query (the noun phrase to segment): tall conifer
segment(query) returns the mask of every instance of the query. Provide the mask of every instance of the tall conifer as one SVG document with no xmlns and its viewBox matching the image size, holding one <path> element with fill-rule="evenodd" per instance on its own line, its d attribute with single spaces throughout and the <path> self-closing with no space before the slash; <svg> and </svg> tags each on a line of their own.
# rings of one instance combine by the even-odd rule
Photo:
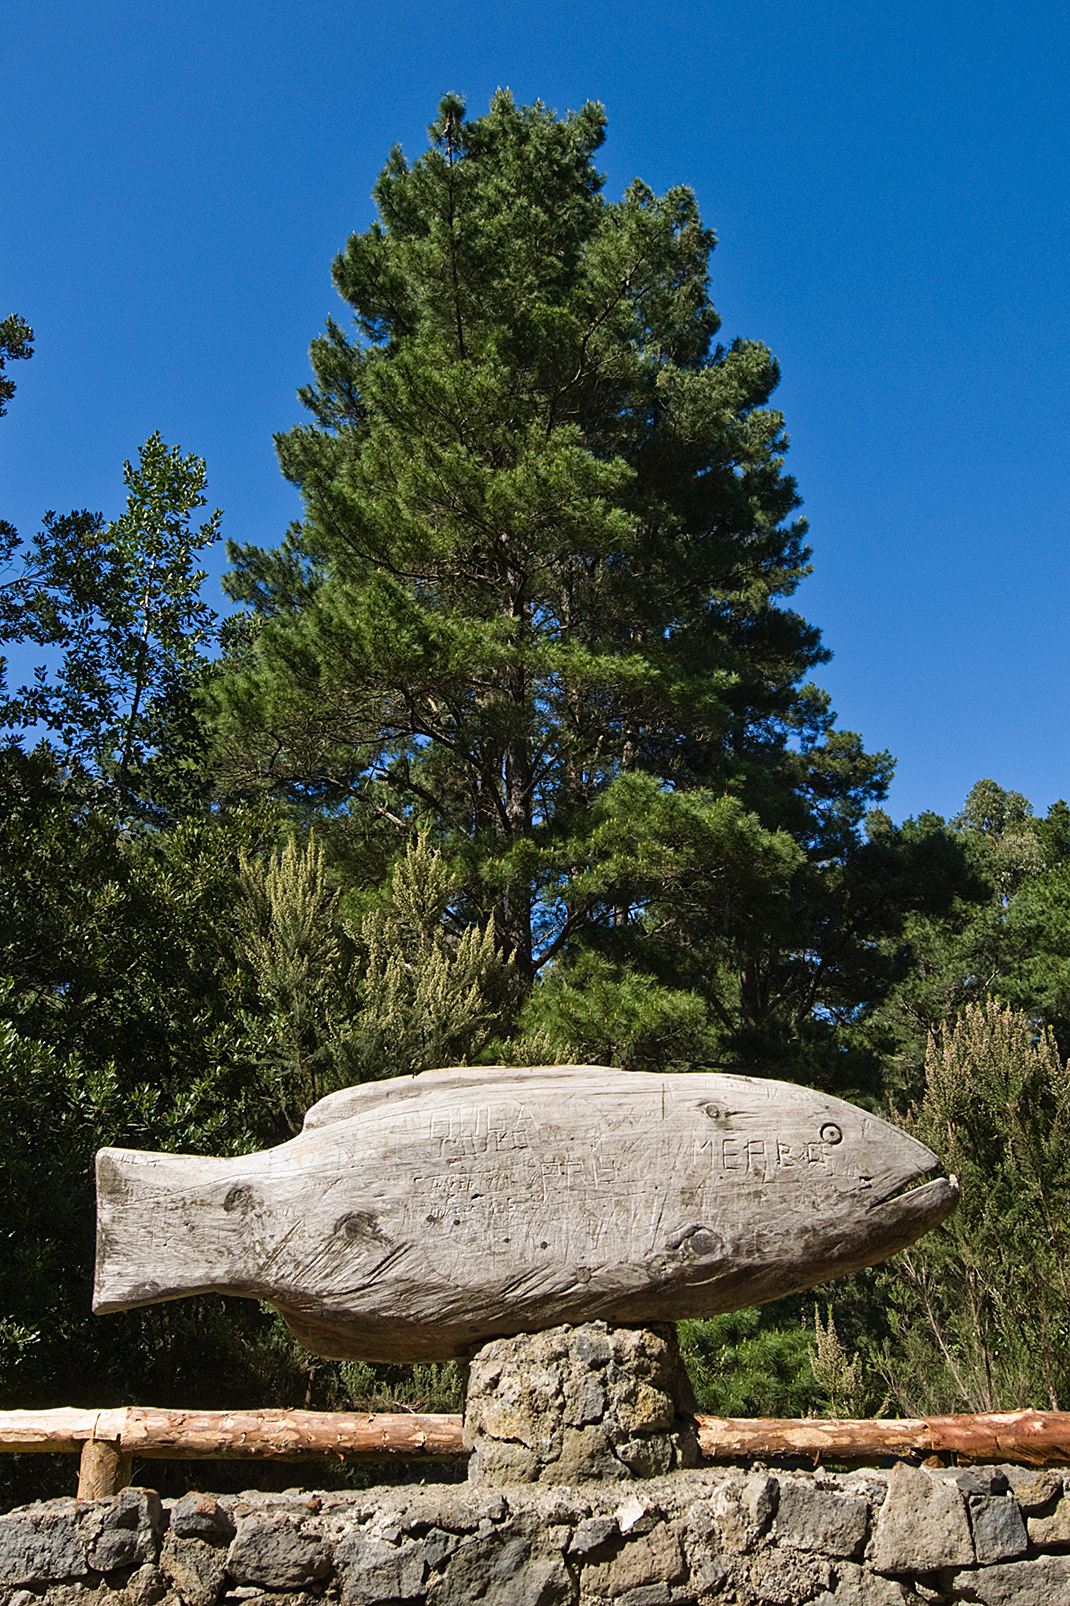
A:
<svg viewBox="0 0 1070 1606">
<path fill-rule="evenodd" d="M 769 403 L 779 372 L 766 346 L 745 339 L 719 346 L 707 271 L 714 240 L 686 187 L 658 196 L 638 180 L 611 202 L 593 160 L 606 126 L 597 104 L 560 118 L 540 104 L 520 107 L 502 90 L 485 116 L 470 120 L 456 96 L 443 100 L 427 152 L 411 163 L 395 149 L 376 185 L 377 221 L 350 239 L 334 266 L 335 284 L 355 316 L 350 330 L 332 322 L 312 347 L 314 382 L 301 393 L 312 420 L 278 439 L 282 469 L 304 494 L 306 514 L 278 549 L 234 548 L 230 592 L 259 615 L 218 681 L 220 748 L 233 785 L 272 784 L 298 797 L 364 812 L 405 830 L 424 825 L 464 871 L 464 893 L 450 918 L 490 918 L 520 978 L 633 924 L 645 904 L 643 824 L 671 846 L 674 798 L 717 803 L 704 844 L 715 905 L 728 884 L 734 932 L 756 868 L 740 862 L 756 843 L 777 882 L 846 854 L 868 801 L 882 794 L 890 762 L 834 728 L 827 699 L 808 679 L 827 656 L 816 629 L 786 604 L 809 566 L 795 483 L 783 470 L 784 419 Z M 598 812 L 631 771 L 648 779 L 621 799 L 637 816 L 634 886 L 615 831 L 611 873 L 599 874 Z M 811 934 L 802 920 L 791 940 L 805 948 Z"/>
</svg>

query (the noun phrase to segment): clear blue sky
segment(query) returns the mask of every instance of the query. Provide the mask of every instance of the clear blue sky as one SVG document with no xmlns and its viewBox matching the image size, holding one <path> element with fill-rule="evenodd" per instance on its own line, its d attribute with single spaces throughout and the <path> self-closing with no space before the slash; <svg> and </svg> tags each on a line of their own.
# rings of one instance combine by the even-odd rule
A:
<svg viewBox="0 0 1070 1606">
<path fill-rule="evenodd" d="M 0 49 L 5 190 L 0 246 L 0 314 L 17 310 L 36 328 L 37 356 L 10 371 L 20 387 L 0 430 L 0 512 L 29 534 L 45 507 L 121 509 L 121 463 L 153 429 L 204 457 L 229 536 L 275 543 L 298 507 L 275 467 L 271 434 L 297 420 L 308 342 L 337 303 L 328 276 L 333 253 L 373 215 L 368 193 L 392 142 L 418 153 L 442 92 L 459 89 L 478 113 L 498 84 L 561 110 L 600 98 L 611 120 L 603 164 L 613 196 L 636 174 L 658 187 L 689 182 L 720 239 L 712 279 L 726 334 L 763 338 L 781 358 L 791 457 L 812 526 L 815 570 L 798 597 L 836 655 L 823 676 L 844 724 L 898 756 L 892 813 L 953 812 L 974 780 L 988 775 L 1029 795 L 1038 811 L 1068 792 L 1068 341 L 1070 12 L 1056 3 L 943 0 L 715 0 L 440 4 L 362 0 L 151 0 L 6 0 Z"/>
</svg>

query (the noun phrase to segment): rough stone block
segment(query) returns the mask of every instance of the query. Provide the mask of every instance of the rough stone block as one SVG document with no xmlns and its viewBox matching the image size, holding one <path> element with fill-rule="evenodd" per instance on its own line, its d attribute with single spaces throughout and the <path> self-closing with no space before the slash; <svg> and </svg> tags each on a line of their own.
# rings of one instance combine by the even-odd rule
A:
<svg viewBox="0 0 1070 1606">
<path fill-rule="evenodd" d="M 665 1585 L 683 1581 L 688 1574 L 679 1533 L 664 1522 L 650 1532 L 626 1539 L 617 1553 L 605 1560 L 587 1564 L 582 1573 L 584 1592 L 596 1599 L 618 1602 L 628 1591 L 646 1586 Z"/>
<path fill-rule="evenodd" d="M 767 1530 L 777 1507 L 779 1487 L 777 1478 L 763 1472 L 747 1475 L 729 1474 L 712 1492 L 707 1501 L 697 1503 L 692 1507 L 691 1520 L 693 1526 L 704 1521 L 710 1525 L 710 1536 L 717 1549 L 728 1554 L 738 1554 L 750 1550 Z"/>
<path fill-rule="evenodd" d="M 18 1586 L 77 1578 L 87 1573 L 86 1543 L 78 1527 L 76 1503 L 72 1500 L 57 1500 L 23 1508 L 0 1518 L 0 1586 Z"/>
<path fill-rule="evenodd" d="M 423 1586 L 426 1573 L 425 1561 L 419 1545 L 411 1542 L 392 1545 L 357 1529 L 348 1535 L 335 1548 L 335 1563 L 343 1606 L 378 1606 L 382 1603 L 423 1599 Z"/>
<path fill-rule="evenodd" d="M 222 1594 L 226 1578 L 226 1553 L 222 1548 L 199 1538 L 181 1536 L 172 1529 L 165 1537 L 161 1548 L 160 1568 L 188 1606 L 211 1606 Z"/>
<path fill-rule="evenodd" d="M 296 1522 L 284 1516 L 257 1517 L 252 1515 L 241 1522 L 227 1556 L 227 1571 L 240 1583 L 259 1584 L 269 1589 L 288 1591 L 301 1589 L 328 1576 L 331 1570 L 331 1558 L 323 1539 L 317 1534 L 303 1532 Z"/>
<path fill-rule="evenodd" d="M 196 1538 L 215 1543 L 229 1542 L 235 1535 L 235 1524 L 227 1511 L 213 1495 L 195 1492 L 190 1492 L 175 1501 L 170 1510 L 170 1531 L 181 1538 Z"/>
<path fill-rule="evenodd" d="M 606 1405 L 605 1390 L 597 1375 L 592 1372 L 585 1376 L 569 1375 L 562 1405 L 563 1422 L 570 1426 L 581 1426 L 598 1421 L 604 1413 Z"/>
<path fill-rule="evenodd" d="M 763 1606 L 804 1606 L 829 1587 L 833 1576 L 831 1562 L 816 1555 L 766 1548 L 755 1552 L 744 1565 L 748 1592 L 743 1599 L 760 1601 Z"/>
<path fill-rule="evenodd" d="M 927 1470 L 899 1463 L 889 1475 L 887 1496 L 878 1518 L 871 1563 L 878 1572 L 897 1574 L 925 1573 L 973 1564 L 974 1552 L 964 1498 L 954 1482 L 931 1475 Z"/>
<path fill-rule="evenodd" d="M 169 1580 L 160 1567 L 152 1564 L 145 1564 L 134 1571 L 126 1581 L 123 1591 L 129 1606 L 156 1606 L 168 1596 L 170 1587 Z"/>
<path fill-rule="evenodd" d="M 101 1588 L 99 1577 L 94 1585 L 84 1581 L 73 1580 L 52 1585 L 48 1589 L 46 1594 L 42 1596 L 26 1591 L 22 1592 L 30 1595 L 31 1601 L 36 1603 L 47 1602 L 47 1606 L 93 1606 L 103 1595 L 105 1599 L 115 1599 L 118 1606 L 125 1591 L 112 1591 Z"/>
<path fill-rule="evenodd" d="M 1028 1516 L 1027 1521 L 1029 1540 L 1040 1549 L 1060 1548 L 1070 1545 L 1070 1496 L 1064 1495 L 1049 1513 Z"/>
<path fill-rule="evenodd" d="M 615 1446 L 615 1454 L 634 1477 L 643 1479 L 661 1476 L 670 1471 L 676 1459 L 673 1437 L 668 1434 L 653 1434 L 622 1441 Z"/>
<path fill-rule="evenodd" d="M 968 1506 L 977 1562 L 983 1565 L 1005 1561 L 1025 1555 L 1029 1544 L 1026 1528 L 1016 1501 L 1008 1495 L 996 1494 L 970 1498 Z"/>
<path fill-rule="evenodd" d="M 613 1353 L 608 1330 L 605 1324 L 588 1323 L 576 1328 L 572 1336 L 572 1348 L 578 1359 L 593 1370 L 598 1370 L 609 1365 L 613 1358 Z"/>
<path fill-rule="evenodd" d="M 626 1591 L 619 1599 L 615 1606 L 672 1606 L 673 1602 L 679 1599 L 674 1589 L 668 1584 L 655 1583 Z"/>
<path fill-rule="evenodd" d="M 989 1606 L 1063 1606 L 1070 1601 L 1070 1557 L 1043 1556 L 1030 1560 L 1023 1560 L 955 1574 L 953 1588 L 955 1600 Z"/>
<path fill-rule="evenodd" d="M 909 1606 L 916 1606 L 919 1598 L 912 1589 L 909 1593 L 898 1581 L 870 1572 L 860 1565 L 844 1561 L 834 1566 L 830 1589 L 824 1590 L 813 1599 L 812 1606 Z"/>
<path fill-rule="evenodd" d="M 886 1499 L 888 1471 L 871 1468 L 857 1468 L 839 1477 L 838 1481 L 846 1492 L 859 1495 L 866 1499 L 872 1510 L 878 1510 Z"/>
<path fill-rule="evenodd" d="M 570 1538 L 567 1549 L 569 1554 L 581 1558 L 587 1557 L 620 1538 L 620 1529 L 615 1517 L 598 1516 L 587 1518 L 581 1521 Z"/>
<path fill-rule="evenodd" d="M 164 1523 L 163 1507 L 155 1490 L 128 1487 L 107 1502 L 94 1505 L 84 1522 L 88 1561 L 91 1568 L 105 1573 L 156 1562 Z"/>
<path fill-rule="evenodd" d="M 534 1482 L 539 1475 L 541 1464 L 528 1447 L 518 1443 L 481 1438 L 477 1444 L 469 1461 L 468 1476 L 471 1483 L 487 1487 L 501 1487 Z"/>
<path fill-rule="evenodd" d="M 1053 1469 L 1028 1468 L 1008 1464 L 1000 1469 L 1021 1509 L 1026 1515 L 1042 1512 L 1059 1500 L 1063 1492 L 1063 1477 Z"/>
<path fill-rule="evenodd" d="M 527 1367 L 508 1367 L 496 1364 L 487 1372 L 490 1387 L 486 1387 L 479 1354 L 473 1361 L 470 1373 L 466 1411 L 466 1436 L 473 1418 L 473 1392 L 478 1403 L 478 1430 L 487 1437 L 519 1443 L 547 1459 L 559 1450 L 564 1404 L 564 1390 L 560 1367 L 550 1364 L 546 1356 L 537 1358 L 535 1340 L 527 1339 L 533 1355 Z M 501 1347 L 496 1344 L 487 1347 L 493 1350 Z"/>
<path fill-rule="evenodd" d="M 566 1427 L 563 1432 L 559 1455 L 540 1469 L 538 1475 L 540 1481 L 569 1485 L 591 1480 L 623 1476 L 622 1464 L 615 1455 L 604 1427 L 600 1424 L 579 1428 Z"/>
<path fill-rule="evenodd" d="M 822 1553 L 831 1557 L 850 1558 L 860 1553 L 865 1544 L 869 1514 L 868 1502 L 861 1496 L 842 1493 L 838 1488 L 819 1488 L 810 1481 L 780 1478 L 776 1534 L 779 1543 L 797 1549 Z"/>
<path fill-rule="evenodd" d="M 669 1431 L 673 1426 L 676 1415 L 675 1402 L 665 1387 L 657 1387 L 648 1382 L 638 1381 L 631 1386 L 620 1389 L 616 1404 L 616 1415 L 623 1432 L 630 1434 L 649 1434 Z"/>
<path fill-rule="evenodd" d="M 970 1467 L 930 1469 L 929 1475 L 935 1479 L 954 1484 L 964 1496 L 971 1497 L 1005 1493 L 1008 1487 L 1007 1480 L 1001 1469 L 982 1465 Z"/>
<path fill-rule="evenodd" d="M 730 1565 L 725 1559 L 715 1554 L 696 1552 L 692 1553 L 690 1580 L 692 1587 L 697 1590 L 701 1601 L 719 1602 L 731 1598 L 727 1593 L 731 1575 Z"/>
<path fill-rule="evenodd" d="M 576 1483 L 595 1479 L 653 1477 L 697 1462 L 698 1452 L 693 1420 L 693 1400 L 673 1329 L 619 1328 L 596 1322 L 492 1341 L 475 1354 L 470 1371 L 464 1426 L 465 1443 L 473 1452 L 469 1465 L 469 1482 L 501 1486 L 508 1482 Z"/>
<path fill-rule="evenodd" d="M 560 1556 L 546 1557 L 533 1555 L 530 1539 L 496 1534 L 487 1538 L 462 1542 L 449 1562 L 444 1575 L 430 1582 L 427 1595 L 428 1606 L 465 1606 L 478 1602 L 486 1606 L 557 1606 L 572 1599 L 571 1580 Z"/>
<path fill-rule="evenodd" d="M 504 1592 L 499 1590 L 493 1595 L 472 1597 L 485 1602 L 487 1606 L 564 1606 L 575 1598 L 571 1578 L 559 1557 L 539 1559 L 529 1564 Z M 466 1602 L 461 1596 L 450 1606 L 466 1606 Z"/>
<path fill-rule="evenodd" d="M 432 1570 L 441 1570 L 452 1555 L 461 1541 L 457 1535 L 440 1528 L 433 1528 L 420 1536 L 420 1551 L 426 1567 Z"/>
</svg>

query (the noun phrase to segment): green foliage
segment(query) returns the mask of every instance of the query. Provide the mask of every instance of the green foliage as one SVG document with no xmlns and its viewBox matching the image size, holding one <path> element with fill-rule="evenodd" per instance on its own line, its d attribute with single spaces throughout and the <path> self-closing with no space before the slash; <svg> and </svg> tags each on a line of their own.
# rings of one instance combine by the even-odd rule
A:
<svg viewBox="0 0 1070 1606">
<path fill-rule="evenodd" d="M 7 405 L 14 393 L 16 386 L 14 381 L 7 376 L 6 369 L 8 361 L 25 360 L 33 355 L 33 331 L 23 319 L 14 313 L 0 319 L 0 418 L 6 413 Z"/>
<path fill-rule="evenodd" d="M 240 856 L 240 894 L 236 909 L 238 953 L 252 972 L 256 1005 L 241 1017 L 249 1040 L 256 1044 L 256 1061 L 270 1099 L 277 1103 L 289 1132 L 299 1131 L 306 1109 L 345 1080 L 345 1038 L 348 1021 L 348 963 L 335 924 L 336 891 L 328 888 L 324 849 L 313 834 L 303 843 L 292 833 L 280 851 L 263 860 Z"/>
<path fill-rule="evenodd" d="M 72 1056 L 66 1059 L 20 1034 L 10 1018 L 12 983 L 0 983 L 0 1194 L 3 1252 L 0 1256 L 0 1303 L 6 1314 L 0 1334 L 0 1377 L 9 1399 L 30 1397 L 43 1354 L 71 1334 L 74 1325 L 71 1292 L 72 1257 L 81 1267 L 79 1294 L 88 1299 L 87 1269 L 92 1252 L 92 1216 L 87 1214 L 84 1187 L 55 1188 L 48 1182 L 60 1175 L 82 1179 L 91 1164 L 93 1151 L 114 1118 L 117 1100 L 115 1075 L 110 1066 L 91 1071 Z"/>
<path fill-rule="evenodd" d="M 467 1373 L 467 1363 L 456 1361 L 417 1364 L 410 1366 L 373 1365 L 361 1362 L 343 1363 L 339 1368 L 341 1387 L 339 1409 L 357 1409 L 367 1411 L 463 1412 Z"/>
<path fill-rule="evenodd" d="M 10 522 L 0 517 L 0 645 L 29 640 L 49 639 L 49 609 L 41 604 L 38 582 L 40 578 L 20 544 L 18 532 Z M 19 316 L 12 314 L 0 321 L 0 417 L 4 416 L 17 384 L 5 374 L 8 361 L 27 360 L 33 355 L 33 331 Z M 7 696 L 6 661 L 0 654 L 0 729 L 8 724 L 10 715 Z"/>
<path fill-rule="evenodd" d="M 358 1080 L 414 1073 L 436 1066 L 467 1062 L 477 1056 L 504 1019 L 510 1000 L 512 966 L 498 952 L 492 918 L 484 924 L 465 924 L 453 915 L 460 888 L 458 877 L 422 832 L 395 863 L 381 891 L 355 920 L 351 932 L 359 954 L 360 1007 L 353 1024 L 352 1064 Z"/>
<path fill-rule="evenodd" d="M 1037 819 L 1023 796 L 983 779 L 972 788 L 961 811 L 949 823 L 932 814 L 907 822 L 902 834 L 924 853 L 933 889 L 944 886 L 950 896 L 915 900 L 905 913 L 894 951 L 887 951 L 893 982 L 861 1031 L 883 1063 L 888 1095 L 905 1104 L 920 1096 L 927 1041 L 941 1036 L 963 1006 L 995 994 L 1052 1025 L 1065 1053 L 1070 1051 L 1070 993 L 1066 985 L 1070 843 L 1066 804 L 1056 802 L 1045 819 Z"/>
<path fill-rule="evenodd" d="M 908 1125 L 960 1179 L 963 1197 L 957 1213 L 898 1259 L 880 1278 L 893 1329 L 883 1368 L 897 1400 L 910 1410 L 1066 1408 L 1070 1398 L 1070 1076 L 1050 1033 L 1037 1028 L 1029 1017 L 993 1000 L 967 1005 L 941 1041 L 932 1040 L 926 1057 L 924 1094 Z"/>
<path fill-rule="evenodd" d="M 844 1345 L 837 1330 L 831 1308 L 827 1308 L 824 1322 L 816 1305 L 814 1311 L 814 1345 L 811 1357 L 811 1368 L 828 1413 L 834 1417 L 856 1418 L 868 1415 L 871 1402 L 865 1380 L 862 1357 L 851 1354 Z"/>
<path fill-rule="evenodd" d="M 609 1064 L 642 1069 L 686 1069 L 705 1062 L 710 1054 L 711 1031 L 708 1006 L 702 997 L 679 986 L 663 986 L 654 977 L 588 950 L 579 952 L 567 965 L 555 967 L 530 996 L 521 1018 L 521 1044 L 541 1044 L 539 1053 L 544 1062 L 575 1060 L 580 1063 Z M 512 1042 L 507 1051 L 510 1062 L 516 1055 Z"/>
<path fill-rule="evenodd" d="M 832 1308 L 838 1300 L 850 1328 L 860 1326 L 863 1343 L 874 1312 L 873 1291 L 856 1278 L 817 1291 L 825 1306 L 824 1318 L 818 1303 L 808 1307 L 807 1296 L 798 1295 L 755 1309 L 747 1309 L 678 1323 L 681 1348 L 700 1410 L 723 1416 L 794 1417 L 816 1415 L 857 1418 L 885 1412 L 889 1400 L 879 1372 L 868 1354 L 857 1353 L 840 1335 Z"/>
<path fill-rule="evenodd" d="M 235 1028 L 232 1006 L 236 982 L 228 918 L 236 902 L 239 852 L 253 849 L 266 824 L 253 812 L 179 823 L 166 832 L 131 831 L 97 806 L 98 793 L 86 776 L 64 770 L 45 746 L 27 754 L 12 746 L 0 752 L 0 958 L 0 1173 L 0 1209 L 5 1243 L 0 1262 L 0 1307 L 5 1312 L 0 1368 L 5 1405 L 105 1404 L 136 1400 L 224 1404 L 261 1399 L 271 1379 L 260 1367 L 258 1335 L 268 1322 L 254 1305 L 205 1300 L 99 1320 L 90 1311 L 94 1243 L 93 1158 L 97 1147 L 113 1144 L 212 1153 L 247 1151 L 270 1129 L 272 1112 L 245 1072 L 246 1048 Z"/>
<path fill-rule="evenodd" d="M 218 1148 L 220 1110 L 189 1087 L 166 1089 L 148 1079 L 132 1086 L 117 1065 L 57 1052 L 21 1033 L 12 1018 L 14 989 L 6 982 L 0 990 L 0 1218 L 4 1223 L 0 1294 L 6 1320 L 0 1334 L 0 1387 L 5 1405 L 106 1404 L 140 1398 L 193 1401 L 211 1386 L 222 1396 L 252 1397 L 241 1349 L 249 1321 L 244 1312 L 224 1314 L 220 1300 L 176 1309 L 159 1307 L 101 1323 L 90 1314 L 94 1245 L 93 1156 L 98 1147 L 116 1142 L 164 1144 L 177 1134 L 191 1147 Z M 204 1353 L 212 1355 L 211 1369 L 205 1370 Z M 248 1308 L 254 1326 L 260 1314 Z"/>
<path fill-rule="evenodd" d="M 578 942 L 530 996 L 523 1021 L 528 1031 L 544 1033 L 552 1042 L 572 1043 L 588 1061 L 661 1068 L 714 1064 L 730 1055 L 738 1040 L 741 1017 L 741 952 L 759 929 L 776 923 L 805 854 L 786 831 L 769 832 L 736 798 L 699 789 L 669 790 L 652 776 L 633 772 L 616 778 L 592 807 L 585 846 L 589 866 L 574 876 L 569 889 L 573 898 L 603 901 L 616 915 L 604 931 Z"/>
<path fill-rule="evenodd" d="M 785 1314 L 779 1307 L 766 1306 L 678 1324 L 681 1349 L 700 1410 L 722 1416 L 799 1416 L 817 1413 L 825 1404 L 820 1385 L 812 1370 L 813 1333 L 802 1318 Z"/>
<path fill-rule="evenodd" d="M 47 602 L 61 661 L 54 675 L 42 667 L 33 685 L 22 690 L 20 712 L 26 723 L 42 723 L 58 736 L 67 761 L 81 764 L 103 784 L 112 809 L 122 816 L 138 804 L 144 791 L 145 768 L 168 728 L 170 705 L 186 691 L 212 633 L 215 615 L 199 595 L 205 572 L 195 566 L 198 553 L 218 539 L 219 512 L 193 528 L 190 517 L 204 505 L 205 467 L 202 460 L 169 446 L 156 433 L 141 447 L 138 464 L 125 463 L 123 474 L 128 493 L 125 512 L 110 525 L 83 514 L 59 520 L 50 515 L 34 541 L 30 560 L 37 577 L 37 607 Z"/>
<path fill-rule="evenodd" d="M 1012 959 L 1002 979 L 1001 990 L 1008 999 L 1050 1024 L 1064 1053 L 1070 1052 L 1070 851 L 1063 849 L 1059 858 L 1021 884 L 1007 910 L 1007 945 Z"/>
</svg>

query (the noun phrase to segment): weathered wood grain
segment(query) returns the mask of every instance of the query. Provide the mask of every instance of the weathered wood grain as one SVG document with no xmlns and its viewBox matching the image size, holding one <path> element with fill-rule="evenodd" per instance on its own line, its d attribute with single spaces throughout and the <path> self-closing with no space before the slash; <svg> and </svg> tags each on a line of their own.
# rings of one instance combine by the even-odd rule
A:
<svg viewBox="0 0 1070 1606">
<path fill-rule="evenodd" d="M 715 1074 L 655 1075 L 594 1067 L 450 1069 L 343 1091 L 314 1106 L 299 1137 L 271 1151 L 224 1160 L 111 1149 L 98 1155 L 98 1251 L 94 1309 L 104 1312 L 210 1290 L 273 1301 L 299 1340 L 316 1353 L 342 1358 L 425 1360 L 462 1354 L 494 1336 L 593 1319 L 642 1324 L 757 1304 L 876 1262 L 912 1242 L 954 1208 L 958 1186 L 943 1177 L 902 1193 L 938 1167 L 930 1150 L 876 1117 L 831 1096 L 781 1082 Z"/>
</svg>

